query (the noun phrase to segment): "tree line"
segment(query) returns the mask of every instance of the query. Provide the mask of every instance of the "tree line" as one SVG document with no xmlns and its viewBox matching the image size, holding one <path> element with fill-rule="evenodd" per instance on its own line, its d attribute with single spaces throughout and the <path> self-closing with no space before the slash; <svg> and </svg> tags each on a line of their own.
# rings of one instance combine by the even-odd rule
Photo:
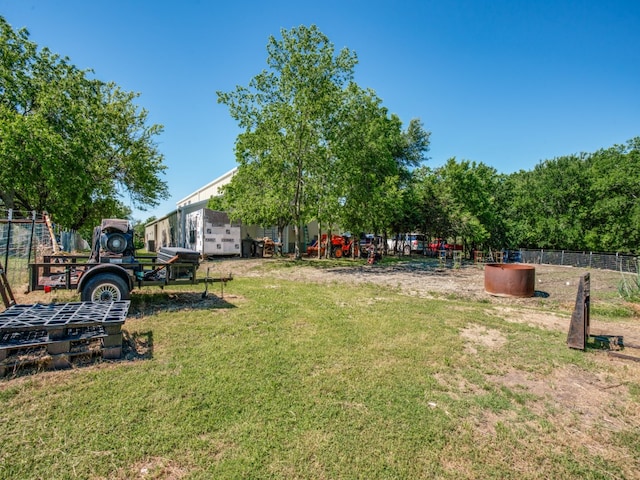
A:
<svg viewBox="0 0 640 480">
<path fill-rule="evenodd" d="M 243 130 L 236 142 L 237 173 L 223 191 L 223 197 L 211 200 L 210 207 L 227 210 L 234 218 L 248 224 L 267 226 L 277 225 L 280 230 L 291 224 L 296 230 L 296 256 L 301 254 L 301 225 L 317 219 L 321 229 L 376 233 L 386 235 L 417 231 L 429 236 L 464 243 L 467 249 L 532 247 L 556 249 L 632 252 L 638 251 L 640 216 L 639 138 L 590 154 L 571 155 L 541 162 L 531 171 L 501 174 L 487 164 L 451 158 L 441 167 L 432 169 L 425 165 L 430 136 L 419 119 L 412 119 L 405 130 L 399 117 L 389 113 L 373 90 L 360 88 L 353 80 L 357 55 L 346 48 L 336 53 L 330 41 L 314 26 L 281 30 L 281 38 L 269 37 L 267 69 L 252 79 L 247 87 L 239 86 L 232 92 L 218 92 L 218 101 L 228 106 L 231 115 Z"/>
<path fill-rule="evenodd" d="M 640 245 L 640 165 L 640 136 L 621 144 L 594 152 L 564 156 L 540 162 L 532 170 L 503 174 L 482 163 L 450 159 L 442 167 L 433 169 L 423 166 L 412 172 L 410 202 L 405 204 L 407 223 L 393 226 L 392 231 L 406 231 L 414 228 L 435 237 L 458 239 L 470 249 L 540 248 L 585 251 L 638 253 Z"/>
<path fill-rule="evenodd" d="M 218 102 L 224 104 L 242 129 L 234 147 L 239 170 L 220 198 L 211 200 L 212 207 L 226 209 L 234 218 L 249 224 L 297 228 L 296 249 L 301 254 L 301 226 L 316 219 L 322 229 L 387 234 L 419 231 L 433 238 L 444 238 L 465 244 L 469 248 L 504 248 L 527 247 L 636 253 L 640 242 L 639 165 L 640 138 L 591 153 L 578 154 L 542 161 L 532 170 L 502 175 L 486 164 L 451 158 L 439 169 L 426 166 L 431 134 L 417 117 L 405 125 L 397 115 L 391 114 L 372 89 L 360 87 L 353 79 L 358 55 L 345 47 L 337 53 L 328 38 L 314 26 L 282 30 L 280 38 L 269 37 L 267 47 L 267 68 L 244 85 L 230 92 L 217 92 Z M 155 140 L 164 127 L 147 123 L 147 111 L 135 104 L 138 95 L 96 78 L 91 70 L 79 70 L 71 61 L 31 42 L 27 29 L 14 29 L 0 16 L 0 207 L 26 211 L 48 211 L 60 226 L 89 233 L 102 217 L 129 217 L 132 211 L 123 200 L 127 195 L 134 207 L 153 207 L 168 196 L 168 183 L 162 179 L 166 166 Z"/>
</svg>

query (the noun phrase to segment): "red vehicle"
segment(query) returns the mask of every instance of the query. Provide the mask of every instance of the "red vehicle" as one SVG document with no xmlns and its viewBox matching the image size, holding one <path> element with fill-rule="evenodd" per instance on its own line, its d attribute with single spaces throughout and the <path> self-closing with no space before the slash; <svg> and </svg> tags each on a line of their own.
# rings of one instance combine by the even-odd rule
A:
<svg viewBox="0 0 640 480">
<path fill-rule="evenodd" d="M 453 251 L 463 251 L 463 246 L 459 244 L 452 244 L 448 243 L 441 239 L 435 239 L 435 241 L 429 244 L 428 251 L 431 256 L 435 256 L 439 255 L 443 250 L 447 257 L 451 257 L 453 255 Z"/>
<path fill-rule="evenodd" d="M 346 235 L 332 235 L 331 240 L 330 254 L 336 258 L 339 258 L 351 256 L 353 247 L 355 247 L 355 256 L 359 256 L 359 250 L 358 245 L 354 245 L 353 238 Z M 319 246 L 317 241 L 307 247 L 307 255 L 310 256 L 317 255 L 319 247 L 320 248 L 320 255 L 324 257 L 327 244 L 327 234 L 322 234 L 320 244 Z"/>
</svg>

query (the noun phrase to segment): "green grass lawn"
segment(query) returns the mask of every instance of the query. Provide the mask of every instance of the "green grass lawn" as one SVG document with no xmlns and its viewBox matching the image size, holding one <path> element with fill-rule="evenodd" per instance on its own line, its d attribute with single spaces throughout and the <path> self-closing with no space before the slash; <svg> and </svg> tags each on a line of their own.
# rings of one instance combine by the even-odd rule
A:
<svg viewBox="0 0 640 480">
<path fill-rule="evenodd" d="M 121 479 L 306 478 L 315 479 L 514 478 L 640 478 L 640 365 L 610 361 L 602 352 L 580 352 L 566 348 L 566 333 L 504 320 L 488 303 L 404 296 L 395 289 L 370 285 L 320 284 L 275 279 L 267 273 L 261 278 L 236 278 L 226 286 L 224 300 L 205 308 L 185 306 L 150 311 L 160 292 L 135 295 L 124 331 L 150 349 L 146 358 L 101 363 L 57 372 L 40 372 L 0 381 L 2 447 L 0 451 L 0 479 Z"/>
</svg>

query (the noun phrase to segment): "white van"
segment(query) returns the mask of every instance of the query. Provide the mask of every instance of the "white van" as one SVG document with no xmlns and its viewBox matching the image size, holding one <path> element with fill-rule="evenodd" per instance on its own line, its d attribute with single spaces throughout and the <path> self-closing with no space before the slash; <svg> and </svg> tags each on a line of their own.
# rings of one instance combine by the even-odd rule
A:
<svg viewBox="0 0 640 480">
<path fill-rule="evenodd" d="M 405 255 L 409 255 L 412 253 L 425 253 L 428 246 L 427 239 L 425 235 L 418 233 L 407 233 L 405 234 L 399 234 L 387 240 L 388 250 L 392 253 L 401 253 Z"/>
</svg>

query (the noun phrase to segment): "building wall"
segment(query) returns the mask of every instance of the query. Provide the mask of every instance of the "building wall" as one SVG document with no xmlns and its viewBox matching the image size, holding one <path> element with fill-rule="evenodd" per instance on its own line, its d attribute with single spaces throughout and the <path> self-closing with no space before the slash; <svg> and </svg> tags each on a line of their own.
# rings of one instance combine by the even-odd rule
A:
<svg viewBox="0 0 640 480">
<path fill-rule="evenodd" d="M 233 169 L 204 186 L 177 202 L 177 209 L 186 208 L 194 204 L 201 204 L 203 201 L 205 208 L 208 201 L 211 197 L 220 196 L 220 188 L 230 182 L 233 176 L 237 171 L 237 167 Z"/>
<path fill-rule="evenodd" d="M 188 214 L 206 208 L 210 197 L 220 195 L 220 188 L 230 182 L 233 176 L 237 171 L 237 167 L 226 173 L 177 202 L 177 210 L 167 216 L 149 224 L 145 228 L 145 244 L 148 248 L 149 240 L 154 243 L 156 250 L 162 246 L 187 247 L 188 232 L 186 221 Z M 283 233 L 283 238 L 279 240 L 276 226 L 264 228 L 254 225 L 246 225 L 240 224 L 241 230 L 241 238 L 247 238 L 260 239 L 266 237 L 282 243 L 283 253 L 294 253 L 295 235 L 293 226 L 286 227 Z M 306 246 L 318 237 L 318 225 L 315 221 L 305 226 L 302 233 L 303 242 L 301 246 L 302 252 L 306 251 Z M 172 243 L 166 244 L 167 241 Z"/>
<path fill-rule="evenodd" d="M 178 211 L 174 211 L 169 214 L 155 221 L 150 223 L 145 226 L 145 247 L 147 251 L 152 252 L 158 251 L 160 247 L 176 246 L 178 227 Z"/>
</svg>

